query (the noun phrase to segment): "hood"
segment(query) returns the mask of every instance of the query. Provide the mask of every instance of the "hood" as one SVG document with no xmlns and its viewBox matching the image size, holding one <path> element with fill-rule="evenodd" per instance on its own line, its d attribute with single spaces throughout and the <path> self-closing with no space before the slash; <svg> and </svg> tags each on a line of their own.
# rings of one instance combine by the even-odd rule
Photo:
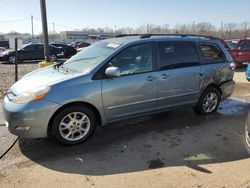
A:
<svg viewBox="0 0 250 188">
<path fill-rule="evenodd" d="M 28 91 L 32 89 L 38 88 L 43 86 L 52 85 L 61 81 L 63 81 L 75 76 L 76 75 L 71 75 L 64 73 L 60 72 L 57 70 L 52 66 L 49 67 L 41 69 L 39 69 L 30 73 L 26 75 L 12 86 L 10 89 L 15 95 L 18 95 L 24 92 Z"/>
</svg>

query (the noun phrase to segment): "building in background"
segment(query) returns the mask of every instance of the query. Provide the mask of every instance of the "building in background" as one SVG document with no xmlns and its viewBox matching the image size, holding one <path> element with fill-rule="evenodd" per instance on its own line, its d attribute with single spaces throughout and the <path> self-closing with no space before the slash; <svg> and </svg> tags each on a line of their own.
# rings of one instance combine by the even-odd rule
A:
<svg viewBox="0 0 250 188">
<path fill-rule="evenodd" d="M 66 43 L 79 42 L 84 42 L 93 43 L 97 41 L 105 39 L 114 37 L 116 35 L 113 33 L 89 33 L 82 31 L 64 31 L 60 33 L 60 37 L 61 41 Z"/>
</svg>

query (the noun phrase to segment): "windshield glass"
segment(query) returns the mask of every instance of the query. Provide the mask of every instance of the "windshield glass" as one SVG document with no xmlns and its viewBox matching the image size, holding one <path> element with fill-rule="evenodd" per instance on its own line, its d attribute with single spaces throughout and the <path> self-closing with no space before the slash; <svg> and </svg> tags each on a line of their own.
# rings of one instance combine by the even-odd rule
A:
<svg viewBox="0 0 250 188">
<path fill-rule="evenodd" d="M 86 48 L 82 51 L 77 54 L 66 61 L 63 65 L 64 68 L 69 69 L 74 71 L 79 72 L 86 74 L 87 74 L 91 71 L 100 63 L 117 49 L 120 45 L 118 44 L 106 42 L 98 42 Z"/>
</svg>

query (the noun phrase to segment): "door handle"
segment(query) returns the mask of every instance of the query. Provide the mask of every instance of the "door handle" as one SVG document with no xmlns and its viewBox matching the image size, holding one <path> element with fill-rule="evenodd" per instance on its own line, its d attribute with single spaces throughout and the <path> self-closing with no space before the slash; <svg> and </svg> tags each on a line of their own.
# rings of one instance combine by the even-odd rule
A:
<svg viewBox="0 0 250 188">
<path fill-rule="evenodd" d="M 162 74 L 159 78 L 163 80 L 168 78 L 170 76 L 166 74 Z"/>
<path fill-rule="evenodd" d="M 199 75 L 202 76 L 206 73 L 203 72 L 199 72 Z"/>
<path fill-rule="evenodd" d="M 147 81 L 153 81 L 157 78 L 153 76 L 152 76 L 148 76 L 147 79 Z"/>
</svg>

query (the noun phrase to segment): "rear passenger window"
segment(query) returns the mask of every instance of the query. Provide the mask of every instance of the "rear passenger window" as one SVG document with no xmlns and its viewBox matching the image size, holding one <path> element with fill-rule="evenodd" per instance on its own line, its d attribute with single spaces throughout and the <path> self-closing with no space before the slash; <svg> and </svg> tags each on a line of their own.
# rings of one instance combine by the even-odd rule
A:
<svg viewBox="0 0 250 188">
<path fill-rule="evenodd" d="M 243 43 L 240 45 L 240 50 L 244 50 L 242 51 L 246 50 L 250 50 L 250 41 L 247 41 Z"/>
<path fill-rule="evenodd" d="M 202 54 L 205 59 L 205 60 L 207 63 L 211 63 L 220 61 L 224 61 L 225 60 L 223 52 L 215 45 L 209 44 L 202 44 L 200 45 Z"/>
<path fill-rule="evenodd" d="M 161 70 L 177 68 L 185 67 L 194 66 L 199 64 L 199 59 L 196 46 L 196 43 L 192 42 L 162 42 L 160 43 L 159 44 L 159 56 L 160 66 Z"/>
</svg>

